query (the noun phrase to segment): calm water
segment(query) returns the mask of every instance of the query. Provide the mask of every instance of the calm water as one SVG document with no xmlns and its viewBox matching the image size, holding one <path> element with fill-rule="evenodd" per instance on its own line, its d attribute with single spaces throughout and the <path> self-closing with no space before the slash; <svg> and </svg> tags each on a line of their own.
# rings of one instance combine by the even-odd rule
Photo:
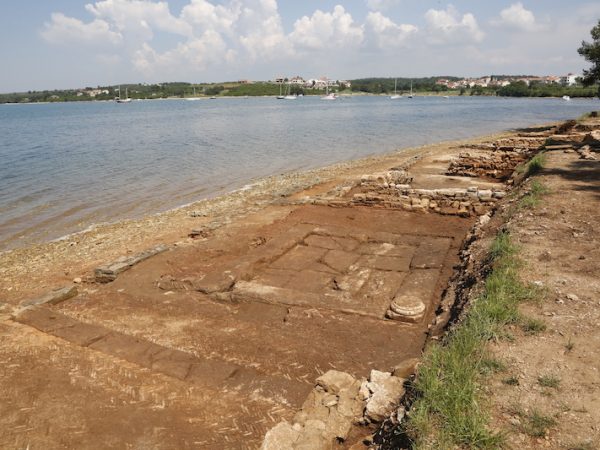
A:
<svg viewBox="0 0 600 450">
<path fill-rule="evenodd" d="M 286 171 L 317 167 L 345 160 L 443 140 L 465 138 L 525 125 L 572 118 L 599 106 L 597 101 L 587 100 L 470 98 L 418 98 L 392 101 L 385 97 L 356 97 L 328 103 L 309 97 L 294 101 L 279 101 L 270 98 L 226 99 L 195 101 L 147 101 L 121 105 L 113 103 L 85 103 L 30 105 L 0 105 L 0 250 L 57 237 L 95 223 L 139 216 L 168 209 L 218 193 L 239 188 L 253 179 Z"/>
</svg>

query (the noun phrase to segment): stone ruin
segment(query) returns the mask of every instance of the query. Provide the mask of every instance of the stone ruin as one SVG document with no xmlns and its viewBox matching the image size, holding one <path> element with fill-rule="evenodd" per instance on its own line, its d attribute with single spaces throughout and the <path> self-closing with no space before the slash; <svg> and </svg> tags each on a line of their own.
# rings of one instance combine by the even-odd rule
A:
<svg viewBox="0 0 600 450">
<path fill-rule="evenodd" d="M 358 380 L 347 373 L 331 370 L 318 378 L 315 388 L 309 394 L 301 409 L 294 417 L 291 423 L 283 421 L 271 429 L 265 436 L 261 450 L 330 450 L 336 448 L 336 444 L 346 440 L 354 424 L 379 423 L 386 419 L 398 406 L 398 401 L 404 393 L 404 379 L 387 372 L 372 370 L 368 380 Z"/>
<path fill-rule="evenodd" d="M 492 208 L 495 203 L 506 195 L 506 191 L 497 189 L 491 190 L 481 190 L 476 187 L 439 189 L 413 189 L 406 185 L 388 185 L 375 190 L 371 188 L 367 192 L 354 194 L 352 203 L 356 205 L 402 209 L 408 211 L 433 212 L 445 215 L 457 215 L 465 217 L 484 214 Z"/>
</svg>

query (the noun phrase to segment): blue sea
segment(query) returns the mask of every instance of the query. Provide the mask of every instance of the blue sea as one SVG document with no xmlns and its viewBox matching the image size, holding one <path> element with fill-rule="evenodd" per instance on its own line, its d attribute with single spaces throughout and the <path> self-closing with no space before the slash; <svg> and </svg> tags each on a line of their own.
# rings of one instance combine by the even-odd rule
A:
<svg viewBox="0 0 600 450">
<path fill-rule="evenodd" d="M 263 98 L 203 100 L 199 101 L 169 100 L 135 101 L 129 104 L 106 102 L 0 105 L 0 250 L 41 242 L 83 229 L 95 223 L 143 216 L 237 189 L 258 178 L 285 172 L 307 169 L 438 141 L 466 138 L 514 128 L 572 118 L 600 107 L 598 100 L 516 99 L 481 97 L 420 97 L 391 100 L 387 97 L 355 96 L 328 103 L 312 96 L 290 101 Z"/>
</svg>

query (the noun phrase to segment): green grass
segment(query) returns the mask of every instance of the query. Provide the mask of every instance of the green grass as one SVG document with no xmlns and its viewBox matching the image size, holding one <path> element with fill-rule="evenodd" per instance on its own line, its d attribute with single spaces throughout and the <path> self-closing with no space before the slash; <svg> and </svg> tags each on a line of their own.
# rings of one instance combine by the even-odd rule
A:
<svg viewBox="0 0 600 450">
<path fill-rule="evenodd" d="M 535 409 L 533 412 L 526 416 L 526 420 L 523 426 L 523 431 L 527 434 L 533 437 L 544 437 L 549 429 L 556 424 L 556 420 L 549 416 L 545 415 Z"/>
<path fill-rule="evenodd" d="M 534 175 L 540 172 L 543 168 L 545 164 L 545 154 L 542 152 L 540 152 L 537 154 L 527 162 L 522 164 L 516 168 L 517 173 L 523 174 L 524 172 L 526 178 Z"/>
<path fill-rule="evenodd" d="M 484 357 L 481 361 L 480 366 L 480 373 L 485 375 L 489 375 L 494 373 L 506 371 L 506 365 L 501 361 L 497 359 L 488 357 Z"/>
<path fill-rule="evenodd" d="M 536 155 L 528 162 L 526 170 L 526 176 L 529 177 L 534 175 L 540 172 L 543 168 L 545 164 L 545 154 L 541 152 Z"/>
<path fill-rule="evenodd" d="M 487 341 L 501 336 L 505 325 L 516 323 L 520 320 L 518 303 L 531 298 L 534 294 L 531 288 L 520 281 L 518 271 L 521 264 L 516 255 L 516 247 L 512 244 L 508 233 L 500 232 L 492 244 L 493 268 L 485 283 L 485 290 L 473 303 L 471 308 L 461 324 L 454 328 L 442 344 L 432 344 L 425 353 L 414 388 L 418 396 L 410 412 L 406 430 L 416 449 L 459 447 L 486 449 L 495 449 L 502 445 L 502 436 L 489 430 L 489 418 L 481 386 L 482 375 L 489 371 L 490 361 L 486 349 Z"/>
<path fill-rule="evenodd" d="M 543 387 L 558 389 L 560 385 L 560 381 L 561 381 L 559 377 L 552 375 L 543 375 L 538 377 L 538 384 Z"/>
<path fill-rule="evenodd" d="M 527 335 L 535 335 L 545 331 L 547 327 L 545 322 L 543 320 L 531 318 L 525 318 L 520 326 Z"/>
<path fill-rule="evenodd" d="M 537 180 L 533 180 L 530 187 L 529 191 L 519 200 L 518 204 L 518 208 L 521 209 L 533 208 L 539 204 L 543 196 L 550 192 L 549 191 L 548 188 L 542 183 Z"/>
</svg>

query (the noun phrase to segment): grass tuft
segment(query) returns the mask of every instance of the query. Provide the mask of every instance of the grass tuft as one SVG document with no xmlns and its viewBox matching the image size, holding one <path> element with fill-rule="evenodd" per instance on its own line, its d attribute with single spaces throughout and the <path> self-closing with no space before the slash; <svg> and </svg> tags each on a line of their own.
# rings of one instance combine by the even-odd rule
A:
<svg viewBox="0 0 600 450">
<path fill-rule="evenodd" d="M 521 209 L 533 208 L 539 204 L 543 196 L 549 193 L 549 189 L 542 183 L 537 180 L 533 180 L 531 184 L 530 189 L 518 202 L 518 208 Z"/>
<path fill-rule="evenodd" d="M 534 175 L 540 172 L 544 168 L 545 162 L 545 154 L 540 152 L 531 159 L 528 163 L 525 172 L 526 176 L 529 177 Z"/>
<path fill-rule="evenodd" d="M 507 385 L 512 386 L 516 386 L 520 384 L 519 379 L 515 376 L 510 376 L 510 377 L 503 379 L 502 382 Z"/>
<path fill-rule="evenodd" d="M 534 411 L 526 417 L 526 421 L 523 427 L 523 431 L 530 436 L 535 437 L 542 437 L 546 436 L 547 430 L 556 424 L 556 420 L 549 416 L 545 415 L 535 409 Z"/>
<path fill-rule="evenodd" d="M 538 384 L 543 387 L 558 389 L 560 385 L 560 381 L 561 381 L 559 377 L 552 375 L 543 375 L 538 377 Z"/>
<path fill-rule="evenodd" d="M 592 442 L 586 441 L 588 442 L 583 442 L 569 446 L 567 450 L 595 450 L 596 447 L 594 446 Z"/>
<path fill-rule="evenodd" d="M 565 348 L 567 352 L 571 352 L 574 349 L 575 345 L 573 341 L 572 341 L 570 337 L 566 345 L 565 343 Z"/>
<path fill-rule="evenodd" d="M 526 335 L 536 335 L 542 332 L 546 331 L 547 327 L 545 322 L 541 319 L 529 318 L 525 318 L 521 326 Z"/>
<path fill-rule="evenodd" d="M 502 372 L 506 371 L 507 367 L 503 362 L 499 360 L 494 358 L 485 357 L 481 360 L 480 367 L 480 373 L 484 375 L 490 375 L 494 373 Z"/>
<path fill-rule="evenodd" d="M 493 268 L 485 283 L 485 290 L 473 304 L 463 322 L 452 331 L 442 344 L 433 344 L 427 349 L 414 386 L 418 396 L 411 410 L 406 428 L 407 433 L 413 441 L 415 448 L 443 448 L 456 446 L 483 449 L 495 449 L 501 445 L 504 437 L 488 429 L 489 418 L 480 386 L 481 377 L 494 366 L 486 352 L 486 344 L 489 340 L 502 335 L 502 326 L 520 321 L 517 304 L 532 297 L 533 290 L 519 280 L 518 271 L 521 264 L 515 255 L 517 250 L 507 232 L 500 232 L 492 244 Z"/>
</svg>

